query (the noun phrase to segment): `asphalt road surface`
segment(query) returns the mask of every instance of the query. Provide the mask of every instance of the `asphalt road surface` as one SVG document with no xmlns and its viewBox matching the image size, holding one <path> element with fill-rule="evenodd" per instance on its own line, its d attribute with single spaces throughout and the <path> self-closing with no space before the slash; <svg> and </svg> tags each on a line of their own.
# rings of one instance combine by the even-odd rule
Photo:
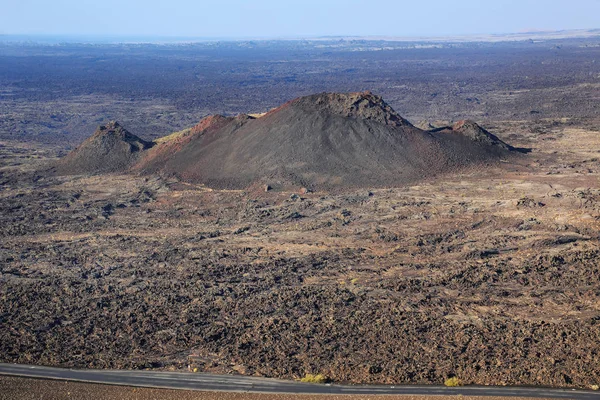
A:
<svg viewBox="0 0 600 400">
<path fill-rule="evenodd" d="M 525 387 L 508 387 L 470 386 L 451 388 L 440 386 L 428 386 L 406 385 L 401 386 L 361 385 L 313 384 L 265 378 L 230 375 L 217 375 L 198 373 L 119 370 L 83 370 L 0 363 L 0 374 L 24 377 L 52 379 L 130 386 L 177 389 L 211 391 L 269 393 L 319 394 L 402 395 L 443 395 L 529 397 L 586 400 L 600 400 L 600 392 L 580 390 Z"/>
</svg>

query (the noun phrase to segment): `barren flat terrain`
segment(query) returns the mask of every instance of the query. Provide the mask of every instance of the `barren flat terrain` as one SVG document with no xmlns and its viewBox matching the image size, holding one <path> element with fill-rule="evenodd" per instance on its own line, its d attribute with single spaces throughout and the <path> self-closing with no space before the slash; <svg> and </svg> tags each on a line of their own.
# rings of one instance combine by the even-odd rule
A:
<svg viewBox="0 0 600 400">
<path fill-rule="evenodd" d="M 494 132 L 518 146 L 533 149 L 522 161 L 501 164 L 489 170 L 471 170 L 399 188 L 332 193 L 299 193 L 259 190 L 219 190 L 156 177 L 125 175 L 47 177 L 32 170 L 53 158 L 53 150 L 3 141 L 0 241 L 2 300 L 0 304 L 0 352 L 2 361 L 76 367 L 155 368 L 244 374 L 295 379 L 310 373 L 323 373 L 335 382 L 440 383 L 449 376 L 457 376 L 468 384 L 528 384 L 589 387 L 600 383 L 600 298 L 598 243 L 600 148 L 597 131 L 578 127 L 566 120 L 502 121 Z"/>
</svg>

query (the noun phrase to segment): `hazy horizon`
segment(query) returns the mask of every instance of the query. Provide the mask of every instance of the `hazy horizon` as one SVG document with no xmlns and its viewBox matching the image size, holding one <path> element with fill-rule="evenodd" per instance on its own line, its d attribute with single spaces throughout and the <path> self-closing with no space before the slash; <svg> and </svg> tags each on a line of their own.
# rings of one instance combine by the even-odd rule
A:
<svg viewBox="0 0 600 400">
<path fill-rule="evenodd" d="M 385 0 L 374 5 L 355 0 L 306 1 L 285 3 L 272 0 L 260 0 L 249 2 L 238 0 L 224 0 L 216 4 L 211 2 L 186 0 L 173 0 L 167 4 L 153 0 L 120 2 L 116 0 L 95 1 L 89 0 L 61 0 L 50 3 L 39 0 L 22 0 L 4 5 L 0 18 L 0 36 L 48 36 L 114 38 L 125 37 L 175 39 L 288 39 L 334 37 L 443 37 L 525 33 L 599 28 L 596 15 L 600 14 L 600 0 L 547 1 L 542 3 L 534 0 L 507 0 L 482 3 L 474 0 L 466 0 L 451 2 L 437 0 L 415 4 Z"/>
<path fill-rule="evenodd" d="M 97 44 L 101 45 L 136 44 L 144 44 L 169 45 L 220 42 L 244 42 L 253 41 L 257 42 L 284 41 L 323 41 L 352 40 L 427 43 L 455 43 L 520 41 L 529 40 L 545 40 L 593 37 L 600 37 L 600 28 L 591 28 L 589 29 L 578 29 L 543 31 L 514 32 L 482 34 L 446 35 L 434 36 L 394 36 L 372 35 L 361 36 L 357 35 L 336 35 L 284 37 L 216 37 L 152 35 L 140 35 L 62 34 L 0 34 L 0 43 L 55 45 L 56 44 Z"/>
</svg>

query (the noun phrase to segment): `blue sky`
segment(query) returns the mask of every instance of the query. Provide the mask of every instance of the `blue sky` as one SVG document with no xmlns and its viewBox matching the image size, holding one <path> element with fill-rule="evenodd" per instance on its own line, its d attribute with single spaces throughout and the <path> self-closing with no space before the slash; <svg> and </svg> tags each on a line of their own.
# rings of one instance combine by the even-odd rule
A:
<svg viewBox="0 0 600 400">
<path fill-rule="evenodd" d="M 232 38 L 267 37 L 309 37 L 329 35 L 385 36 L 430 36 L 519 32 L 537 30 L 553 30 L 587 28 L 600 28 L 600 0 L 419 0 L 403 1 L 381 0 L 255 0 L 251 1 L 233 0 L 169 0 L 165 1 L 151 0 L 0 0 L 0 34 L 46 34 L 130 36 L 170 36 Z"/>
</svg>

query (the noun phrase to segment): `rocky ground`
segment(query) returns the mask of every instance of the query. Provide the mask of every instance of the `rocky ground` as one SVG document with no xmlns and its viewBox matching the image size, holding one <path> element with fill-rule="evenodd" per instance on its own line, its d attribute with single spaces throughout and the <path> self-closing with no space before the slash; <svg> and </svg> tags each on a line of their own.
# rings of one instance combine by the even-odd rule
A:
<svg viewBox="0 0 600 400">
<path fill-rule="evenodd" d="M 37 170 L 59 153 L 55 148 L 3 141 L 0 152 L 0 361 L 75 367 L 116 368 L 156 368 L 245 374 L 295 379 L 310 373 L 323 373 L 335 382 L 390 383 L 440 383 L 452 375 L 468 383 L 591 387 L 600 383 L 600 244 L 598 238 L 600 211 L 600 144 L 597 131 L 565 120 L 499 122 L 495 133 L 515 145 L 534 149 L 521 163 L 507 163 L 490 170 L 474 170 L 402 188 L 353 191 L 339 194 L 219 190 L 152 177 L 120 176 L 47 177 Z"/>
</svg>

